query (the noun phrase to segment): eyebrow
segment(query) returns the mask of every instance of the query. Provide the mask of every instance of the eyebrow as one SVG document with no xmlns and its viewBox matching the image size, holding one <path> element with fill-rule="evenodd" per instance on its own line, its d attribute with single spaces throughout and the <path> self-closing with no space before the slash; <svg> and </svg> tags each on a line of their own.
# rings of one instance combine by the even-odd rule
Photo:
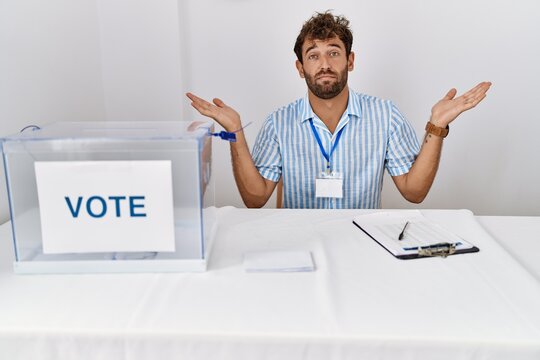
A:
<svg viewBox="0 0 540 360">
<path fill-rule="evenodd" d="M 316 43 L 317 42 L 312 42 L 314 43 L 305 50 L 305 54 L 306 54 L 313 49 L 318 47 Z M 329 43 L 328 46 L 331 47 L 335 47 L 341 50 L 343 50 L 343 48 L 337 43 Z"/>
</svg>

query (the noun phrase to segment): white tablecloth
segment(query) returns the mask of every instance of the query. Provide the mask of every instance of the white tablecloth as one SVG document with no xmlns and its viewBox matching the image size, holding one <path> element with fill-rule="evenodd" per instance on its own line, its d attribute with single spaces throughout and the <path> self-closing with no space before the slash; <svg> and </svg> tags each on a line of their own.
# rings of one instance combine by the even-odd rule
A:
<svg viewBox="0 0 540 360">
<path fill-rule="evenodd" d="M 191 359 L 280 359 L 529 359 L 540 360 L 540 284 L 534 267 L 529 266 L 530 249 L 518 250 L 508 228 L 519 222 L 519 218 L 507 218 L 506 225 L 486 218 L 480 219 L 496 237 L 495 241 L 467 211 L 424 211 L 425 215 L 442 223 L 481 249 L 480 253 L 429 259 L 397 260 L 352 225 L 352 218 L 363 211 L 347 210 L 249 210 L 226 208 L 219 210 L 219 226 L 207 272 L 199 274 L 95 274 L 73 275 L 13 275 L 12 267 L 13 252 L 8 224 L 0 226 L 0 359 Z M 311 250 L 317 269 L 314 273 L 246 273 L 242 266 L 243 253 L 263 250 Z M 520 234 L 539 237 L 540 219 L 531 217 L 532 225 Z"/>
<path fill-rule="evenodd" d="M 518 217 L 484 216 L 476 217 L 477 220 L 486 230 L 509 254 L 519 261 L 521 265 L 540 281 L 540 217 L 528 217 L 524 216 Z"/>
</svg>

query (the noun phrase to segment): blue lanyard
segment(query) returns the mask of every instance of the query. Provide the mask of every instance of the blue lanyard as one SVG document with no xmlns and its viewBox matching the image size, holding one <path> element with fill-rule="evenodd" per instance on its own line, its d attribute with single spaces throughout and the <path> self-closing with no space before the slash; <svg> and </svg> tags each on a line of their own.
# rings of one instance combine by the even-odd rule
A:
<svg viewBox="0 0 540 360">
<path fill-rule="evenodd" d="M 343 126 L 337 135 L 334 143 L 331 149 L 329 155 L 325 150 L 318 132 L 315 127 L 311 118 L 309 121 L 313 132 L 318 144 L 323 156 L 327 161 L 327 172 L 331 171 L 330 170 L 330 160 L 334 151 L 338 144 L 342 134 L 344 127 Z"/>
</svg>

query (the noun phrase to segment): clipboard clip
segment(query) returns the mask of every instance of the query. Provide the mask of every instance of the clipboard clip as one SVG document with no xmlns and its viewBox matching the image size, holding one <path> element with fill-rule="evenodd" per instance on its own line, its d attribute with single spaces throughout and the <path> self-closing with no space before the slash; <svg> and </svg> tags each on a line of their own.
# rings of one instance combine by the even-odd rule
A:
<svg viewBox="0 0 540 360">
<path fill-rule="evenodd" d="M 441 243 L 439 244 L 431 245 L 431 246 L 418 249 L 418 255 L 428 257 L 440 257 L 445 258 L 450 255 L 454 254 L 456 251 L 456 245 L 448 243 Z"/>
</svg>

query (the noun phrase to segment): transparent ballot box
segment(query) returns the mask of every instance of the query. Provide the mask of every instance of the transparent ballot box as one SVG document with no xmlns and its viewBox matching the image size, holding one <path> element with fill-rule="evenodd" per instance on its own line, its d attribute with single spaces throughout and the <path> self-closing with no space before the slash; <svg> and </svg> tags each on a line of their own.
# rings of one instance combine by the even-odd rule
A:
<svg viewBox="0 0 540 360">
<path fill-rule="evenodd" d="M 213 187 L 210 183 L 212 122 L 157 122 L 58 122 L 38 128 L 34 127 L 1 139 L 9 201 L 15 253 L 14 270 L 18 273 L 142 272 L 206 271 L 215 215 Z"/>
</svg>

